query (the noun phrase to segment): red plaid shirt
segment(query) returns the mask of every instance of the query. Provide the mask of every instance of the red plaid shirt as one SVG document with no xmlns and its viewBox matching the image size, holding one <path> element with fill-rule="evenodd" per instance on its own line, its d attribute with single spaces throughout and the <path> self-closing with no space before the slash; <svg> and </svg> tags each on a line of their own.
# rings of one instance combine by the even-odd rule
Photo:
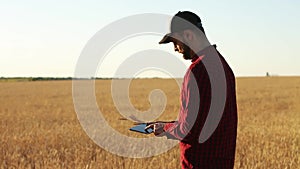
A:
<svg viewBox="0 0 300 169">
<path fill-rule="evenodd" d="M 194 58 L 191 65 L 184 76 L 181 92 L 181 106 L 177 122 L 171 123 L 167 123 L 164 128 L 167 138 L 180 140 L 181 162 L 182 168 L 204 168 L 206 169 L 211 168 L 215 169 L 222 168 L 222 169 L 233 168 L 234 163 L 236 142 L 237 128 L 237 110 L 235 84 L 235 77 L 230 67 L 220 53 L 216 51 L 215 46 L 210 46 L 199 52 L 199 57 Z M 208 73 L 203 62 L 206 57 L 210 57 L 216 53 L 220 59 L 224 69 L 226 81 L 226 98 L 224 110 L 220 122 L 212 135 L 203 143 L 199 143 L 198 139 L 208 114 L 211 103 L 211 85 Z M 190 85 L 193 78 L 197 81 L 197 85 Z M 199 95 L 197 92 L 198 89 Z"/>
</svg>

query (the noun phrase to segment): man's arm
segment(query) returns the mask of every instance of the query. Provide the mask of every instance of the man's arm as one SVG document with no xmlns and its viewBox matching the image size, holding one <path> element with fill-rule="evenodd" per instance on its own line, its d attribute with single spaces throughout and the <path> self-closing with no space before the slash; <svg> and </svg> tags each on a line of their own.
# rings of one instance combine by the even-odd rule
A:
<svg viewBox="0 0 300 169">
<path fill-rule="evenodd" d="M 191 130 L 194 125 L 197 118 L 198 113 L 200 104 L 200 98 L 199 89 L 195 78 L 192 72 L 192 71 L 189 70 L 185 76 L 183 86 L 182 84 L 181 99 L 181 106 L 179 114 L 179 120 L 171 123 L 156 123 L 152 125 L 154 132 L 155 135 L 162 136 L 164 135 L 168 137 L 166 138 L 180 140 L 198 138 L 196 134 L 195 133 L 191 133 Z"/>
</svg>

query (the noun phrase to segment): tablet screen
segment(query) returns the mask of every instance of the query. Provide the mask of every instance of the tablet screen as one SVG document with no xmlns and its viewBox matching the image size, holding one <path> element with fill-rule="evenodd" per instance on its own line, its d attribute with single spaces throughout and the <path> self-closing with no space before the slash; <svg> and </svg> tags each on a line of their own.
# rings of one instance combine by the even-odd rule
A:
<svg viewBox="0 0 300 169">
<path fill-rule="evenodd" d="M 146 123 L 142 123 L 144 124 L 140 124 L 133 127 L 129 129 L 130 131 L 141 132 L 139 133 L 149 134 L 153 132 L 153 129 L 152 128 L 148 128 L 146 131 L 145 128 L 147 125 Z"/>
</svg>

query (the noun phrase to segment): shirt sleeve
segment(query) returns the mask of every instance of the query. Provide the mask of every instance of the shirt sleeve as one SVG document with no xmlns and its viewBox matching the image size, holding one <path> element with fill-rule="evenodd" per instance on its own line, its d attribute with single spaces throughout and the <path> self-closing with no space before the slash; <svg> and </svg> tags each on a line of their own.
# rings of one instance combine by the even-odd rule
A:
<svg viewBox="0 0 300 169">
<path fill-rule="evenodd" d="M 194 132 L 192 134 L 191 130 L 197 118 L 199 108 L 200 100 L 199 91 L 197 83 L 195 78 L 191 70 L 189 69 L 186 74 L 182 85 L 181 94 L 180 99 L 181 97 L 181 105 L 179 114 L 178 121 L 177 121 L 173 123 L 168 123 L 164 125 L 165 135 L 166 135 L 168 139 L 174 139 L 181 140 L 187 139 L 189 140 L 193 138 L 197 139 L 197 137 Z"/>
</svg>

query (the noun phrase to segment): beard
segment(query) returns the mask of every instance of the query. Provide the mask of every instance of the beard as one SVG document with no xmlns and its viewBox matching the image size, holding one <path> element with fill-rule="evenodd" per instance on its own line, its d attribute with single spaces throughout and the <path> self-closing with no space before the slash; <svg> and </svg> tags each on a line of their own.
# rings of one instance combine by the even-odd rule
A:
<svg viewBox="0 0 300 169">
<path fill-rule="evenodd" d="M 183 53 L 183 58 L 186 60 L 192 60 L 195 55 L 195 54 L 191 48 L 185 44 L 183 42 L 182 46 L 183 44 L 183 50 L 182 55 Z"/>
</svg>

